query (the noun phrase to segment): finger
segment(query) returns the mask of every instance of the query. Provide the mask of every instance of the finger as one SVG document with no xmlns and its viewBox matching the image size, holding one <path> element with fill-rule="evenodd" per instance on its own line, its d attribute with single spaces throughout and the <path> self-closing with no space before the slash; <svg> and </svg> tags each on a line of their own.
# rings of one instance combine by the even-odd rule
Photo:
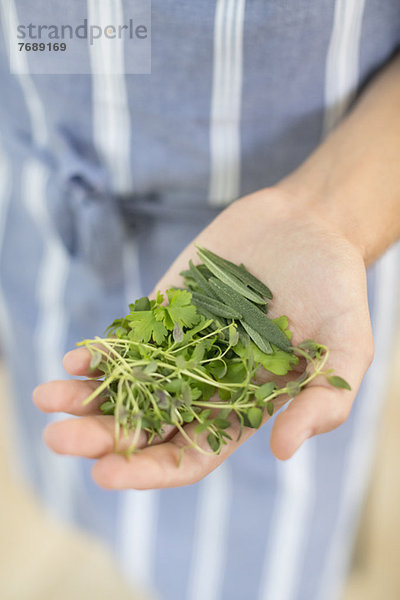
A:
<svg viewBox="0 0 400 600">
<path fill-rule="evenodd" d="M 270 444 L 272 452 L 278 459 L 285 460 L 291 457 L 304 441 L 317 434 L 326 433 L 335 429 L 346 421 L 350 413 L 352 405 L 363 376 L 369 365 L 370 361 L 366 356 L 356 362 L 354 358 L 342 352 L 332 355 L 330 366 L 336 365 L 334 370 L 348 381 L 352 389 L 350 391 L 333 387 L 322 377 L 318 378 L 302 391 L 299 395 L 294 398 L 285 411 L 279 413 L 276 417 L 271 434 Z"/>
<path fill-rule="evenodd" d="M 44 431 L 44 438 L 47 445 L 56 453 L 91 458 L 99 458 L 110 453 L 114 452 L 115 428 L 115 420 L 113 416 L 98 416 L 92 415 L 77 419 L 69 419 L 49 424 Z M 127 437 L 120 431 L 118 446 L 118 452 L 125 452 L 135 440 L 135 448 L 142 448 L 147 445 L 148 439 L 147 434 L 142 431 L 137 439 L 133 430 Z M 175 432 L 175 428 L 171 426 L 165 426 L 165 440 Z M 153 439 L 154 444 L 161 443 L 161 438 Z"/>
<path fill-rule="evenodd" d="M 227 430 L 233 439 L 222 447 L 220 454 L 213 453 L 208 445 L 206 434 L 198 437 L 198 445 L 208 453 L 203 454 L 193 447 L 188 447 L 188 441 L 179 431 L 168 441 L 156 446 L 146 447 L 142 451 L 127 458 L 119 455 L 106 455 L 95 464 L 92 470 L 92 478 L 102 487 L 108 489 L 150 489 L 176 487 L 192 484 L 199 481 L 216 468 L 246 440 L 254 433 L 254 429 L 244 428 L 239 441 L 237 439 L 240 428 L 238 423 L 234 422 L 232 427 Z M 185 427 L 185 431 L 188 436 L 193 438 L 194 425 Z"/>
<path fill-rule="evenodd" d="M 63 360 L 63 367 L 68 373 L 75 376 L 98 377 L 104 374 L 98 370 L 93 370 L 90 368 L 91 354 L 88 349 L 82 347 L 70 351 L 65 354 Z"/>
<path fill-rule="evenodd" d="M 188 485 L 199 481 L 218 466 L 225 459 L 220 456 L 216 455 L 210 457 L 202 455 L 194 449 L 186 449 L 181 461 L 181 448 L 186 444 L 180 444 L 175 440 L 156 446 L 146 448 L 139 453 L 133 455 L 128 458 L 118 455 L 108 455 L 98 461 L 94 466 L 92 470 L 93 479 L 102 487 L 108 489 L 150 489 L 174 487 Z"/>
<path fill-rule="evenodd" d="M 100 382 L 94 381 L 56 380 L 41 384 L 34 389 L 33 394 L 33 402 L 39 409 L 46 413 L 59 412 L 63 412 L 79 416 L 90 414 L 101 414 L 100 405 L 104 402 L 104 398 L 98 397 L 85 406 L 83 404 L 84 400 L 97 388 Z"/>
</svg>

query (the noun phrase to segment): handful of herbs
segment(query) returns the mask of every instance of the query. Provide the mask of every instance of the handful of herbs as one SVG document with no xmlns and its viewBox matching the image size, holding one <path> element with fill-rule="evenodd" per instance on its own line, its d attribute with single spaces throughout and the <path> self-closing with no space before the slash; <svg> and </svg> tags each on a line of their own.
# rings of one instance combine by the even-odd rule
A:
<svg viewBox="0 0 400 600">
<path fill-rule="evenodd" d="M 350 389 L 349 383 L 324 368 L 330 352 L 327 347 L 309 339 L 295 347 L 290 344 L 291 336 L 286 315 L 271 320 L 267 314 L 272 294 L 268 287 L 249 272 L 243 264 L 237 265 L 199 246 L 197 250 L 201 263 L 195 266 L 191 260 L 188 269 L 182 273 L 185 288 L 169 288 L 165 294 L 158 292 L 155 300 L 144 297 L 129 305 L 129 314 L 114 321 L 106 331 L 107 337 L 81 341 L 78 345 L 87 347 L 91 353 L 91 368 L 105 374 L 102 382 L 84 402 L 88 403 L 98 396 L 105 397 L 101 407 L 102 413 L 115 417 L 115 452 L 122 431 L 127 438 L 133 432 L 133 440 L 125 454 L 129 455 L 136 450 L 141 431 L 147 432 L 149 445 L 156 436 L 163 437 L 165 425 L 172 425 L 186 438 L 188 445 L 203 453 L 218 453 L 231 437 L 228 431 L 234 414 L 243 427 L 259 428 L 266 410 L 270 417 L 274 411 L 274 400 L 283 394 L 293 398 L 315 377 L 322 375 L 335 387 Z M 257 383 L 258 370 L 262 367 L 275 376 L 287 375 L 297 366 L 301 357 L 305 360 L 305 369 L 298 377 L 279 386 L 276 381 Z M 198 435 L 208 433 L 209 452 L 198 445 Z M 187 434 L 184 424 L 196 422 L 193 438 Z"/>
</svg>

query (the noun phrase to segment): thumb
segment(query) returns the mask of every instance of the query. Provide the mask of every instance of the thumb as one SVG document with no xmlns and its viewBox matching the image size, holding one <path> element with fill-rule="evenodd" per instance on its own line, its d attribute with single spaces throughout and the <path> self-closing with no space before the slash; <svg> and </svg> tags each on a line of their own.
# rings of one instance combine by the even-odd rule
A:
<svg viewBox="0 0 400 600">
<path fill-rule="evenodd" d="M 351 391 L 333 387 L 326 380 L 319 377 L 294 398 L 287 408 L 276 416 L 271 435 L 270 444 L 272 452 L 278 459 L 287 460 L 292 456 L 305 440 L 315 435 L 332 431 L 345 422 L 349 415 L 354 400 L 362 379 L 373 357 L 358 357 L 357 364 L 344 353 L 332 353 L 329 366 L 334 368 L 334 372 L 344 376 L 351 386 Z"/>
</svg>

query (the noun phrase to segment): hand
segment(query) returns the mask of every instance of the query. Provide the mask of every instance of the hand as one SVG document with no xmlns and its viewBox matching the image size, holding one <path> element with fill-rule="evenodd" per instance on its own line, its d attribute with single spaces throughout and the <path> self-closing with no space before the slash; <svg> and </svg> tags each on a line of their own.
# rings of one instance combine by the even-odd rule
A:
<svg viewBox="0 0 400 600">
<path fill-rule="evenodd" d="M 270 312 L 271 316 L 288 315 L 294 346 L 308 337 L 328 346 L 331 352 L 328 365 L 349 382 L 352 388 L 351 392 L 330 387 L 323 378 L 317 378 L 293 400 L 285 411 L 277 415 L 271 435 L 271 450 L 277 458 L 287 460 L 308 437 L 333 430 L 346 420 L 361 381 L 372 359 L 373 346 L 367 300 L 365 267 L 361 253 L 358 249 L 303 202 L 279 188 L 270 188 L 243 198 L 226 209 L 198 236 L 195 242 L 235 262 L 243 262 L 247 268 L 270 287 L 274 295 Z M 54 381 L 39 386 L 34 393 L 34 401 L 41 410 L 48 412 L 63 411 L 82 417 L 50 424 L 45 431 L 45 441 L 55 452 L 98 459 L 92 470 L 93 479 L 104 488 L 158 488 L 185 485 L 198 481 L 213 470 L 255 431 L 246 428 L 238 443 L 237 439 L 238 423 L 233 424 L 232 441 L 223 448 L 220 455 L 203 455 L 192 449 L 185 450 L 182 465 L 177 466 L 180 449 L 187 444 L 181 434 L 170 428 L 165 437 L 128 459 L 113 452 L 114 436 L 113 417 L 102 416 L 96 403 L 82 408 L 83 401 L 97 383 L 80 381 Z M 197 259 L 193 242 L 181 254 L 154 289 L 161 289 L 181 284 L 179 272 L 185 268 L 190 258 Z M 90 354 L 83 348 L 66 354 L 63 367 L 72 375 L 89 375 Z M 138 444 L 142 447 L 147 443 L 144 435 Z M 193 425 L 187 425 L 189 435 Z M 208 448 L 205 439 L 202 447 Z"/>
</svg>

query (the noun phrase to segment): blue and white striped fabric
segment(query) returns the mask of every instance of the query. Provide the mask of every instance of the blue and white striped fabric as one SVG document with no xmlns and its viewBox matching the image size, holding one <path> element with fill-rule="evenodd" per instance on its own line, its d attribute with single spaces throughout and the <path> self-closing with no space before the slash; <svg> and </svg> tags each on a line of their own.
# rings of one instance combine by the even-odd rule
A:
<svg viewBox="0 0 400 600">
<path fill-rule="evenodd" d="M 364 84 L 394 53 L 400 44 L 400 8 L 397 0 L 286 0 L 203 0 L 197 3 L 181 0 L 152 0 L 152 75 L 102 75 L 95 66 L 102 63 L 124 66 L 120 45 L 94 44 L 88 51 L 94 75 L 10 75 L 7 57 L 8 39 L 28 0 L 1 0 L 0 71 L 0 231 L 1 265 L 0 314 L 4 348 L 14 381 L 20 466 L 51 509 L 109 541 L 129 578 L 150 586 L 161 599 L 214 600 L 337 600 L 340 596 L 372 459 L 383 390 L 387 349 L 395 307 L 399 251 L 395 246 L 367 274 L 377 357 L 365 379 L 349 420 L 333 433 L 310 440 L 289 462 L 278 463 L 268 449 L 270 422 L 204 481 L 186 488 L 144 492 L 103 492 L 90 479 L 90 461 L 54 456 L 43 445 L 40 434 L 49 418 L 32 407 L 31 391 L 38 382 L 64 377 L 60 359 L 79 339 L 97 334 L 136 297 L 148 292 L 183 247 L 226 205 L 240 196 L 272 184 L 299 165 L 343 115 Z M 128 13 L 132 0 L 87 0 L 86 16 L 101 23 Z M 47 22 L 50 16 L 82 9 L 83 3 L 37 2 L 38 21 Z"/>
</svg>

